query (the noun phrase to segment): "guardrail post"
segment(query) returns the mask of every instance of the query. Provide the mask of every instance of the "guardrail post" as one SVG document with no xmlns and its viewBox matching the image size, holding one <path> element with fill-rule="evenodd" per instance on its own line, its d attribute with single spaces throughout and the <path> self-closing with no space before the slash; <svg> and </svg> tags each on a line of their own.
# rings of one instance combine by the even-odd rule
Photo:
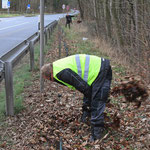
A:
<svg viewBox="0 0 150 150">
<path fill-rule="evenodd" d="M 5 62 L 5 84 L 6 100 L 6 115 L 13 116 L 14 114 L 14 104 L 13 89 L 13 76 L 12 67 L 12 63 L 10 62 Z"/>
<path fill-rule="evenodd" d="M 47 29 L 45 29 L 45 45 L 47 45 Z"/>
<path fill-rule="evenodd" d="M 66 42 L 64 40 L 64 45 L 66 53 L 66 56 L 68 56 L 68 48 Z"/>
<path fill-rule="evenodd" d="M 34 68 L 34 42 L 32 41 L 30 41 L 30 46 L 29 44 L 30 50 L 30 68 L 32 72 Z"/>
<path fill-rule="evenodd" d="M 50 27 L 50 34 L 52 34 L 52 27 Z"/>
<path fill-rule="evenodd" d="M 51 32 L 49 27 L 48 29 L 49 33 L 49 40 L 50 38 Z"/>
<path fill-rule="evenodd" d="M 47 27 L 46 31 L 47 35 L 47 40 L 49 36 L 49 34 L 48 36 L 49 32 Z"/>
<path fill-rule="evenodd" d="M 47 33 L 47 37 L 49 40 L 49 28 L 48 26 Z"/>
<path fill-rule="evenodd" d="M 59 58 L 61 58 L 61 28 L 59 24 L 58 28 L 58 32 L 59 44 Z"/>
</svg>

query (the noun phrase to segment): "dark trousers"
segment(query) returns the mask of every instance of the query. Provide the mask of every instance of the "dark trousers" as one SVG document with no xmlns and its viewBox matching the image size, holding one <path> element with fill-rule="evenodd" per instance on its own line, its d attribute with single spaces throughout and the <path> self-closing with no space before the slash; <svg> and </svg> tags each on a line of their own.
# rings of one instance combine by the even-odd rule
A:
<svg viewBox="0 0 150 150">
<path fill-rule="evenodd" d="M 111 66 L 108 66 L 107 71 L 104 78 L 103 74 L 104 76 L 104 68 L 103 63 L 102 63 L 100 72 L 98 76 L 94 82 L 93 83 L 91 87 L 92 90 L 91 99 L 89 99 L 85 97 L 83 99 L 83 108 L 89 107 L 91 111 L 91 124 L 95 126 L 103 126 L 104 124 L 104 117 L 103 113 L 105 109 L 105 105 L 109 95 L 110 88 L 112 77 L 112 73 Z"/>
<path fill-rule="evenodd" d="M 67 21 L 65 27 L 67 27 L 68 26 L 70 30 L 70 23 L 67 23 Z"/>
</svg>

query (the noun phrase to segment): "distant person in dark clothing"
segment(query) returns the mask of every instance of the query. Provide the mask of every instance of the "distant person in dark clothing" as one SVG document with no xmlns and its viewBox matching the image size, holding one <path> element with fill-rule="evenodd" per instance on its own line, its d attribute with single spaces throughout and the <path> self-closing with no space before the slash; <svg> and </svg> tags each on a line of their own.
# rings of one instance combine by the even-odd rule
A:
<svg viewBox="0 0 150 150">
<path fill-rule="evenodd" d="M 76 17 L 75 16 L 67 14 L 66 17 L 66 28 L 68 26 L 70 30 L 70 23 L 72 23 L 72 17 Z"/>
</svg>

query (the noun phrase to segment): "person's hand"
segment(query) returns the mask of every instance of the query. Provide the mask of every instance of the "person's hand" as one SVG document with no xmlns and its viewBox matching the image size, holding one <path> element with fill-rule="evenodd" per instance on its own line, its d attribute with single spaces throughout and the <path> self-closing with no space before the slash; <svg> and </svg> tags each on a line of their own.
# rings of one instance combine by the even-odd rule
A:
<svg viewBox="0 0 150 150">
<path fill-rule="evenodd" d="M 45 79 L 50 80 L 50 78 L 44 75 L 42 77 Z"/>
</svg>

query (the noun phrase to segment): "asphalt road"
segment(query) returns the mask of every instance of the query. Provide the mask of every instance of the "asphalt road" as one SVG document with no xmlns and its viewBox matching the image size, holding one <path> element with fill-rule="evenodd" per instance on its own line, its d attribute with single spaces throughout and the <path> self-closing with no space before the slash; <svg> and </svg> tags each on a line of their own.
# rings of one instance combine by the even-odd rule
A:
<svg viewBox="0 0 150 150">
<path fill-rule="evenodd" d="M 32 17 L 28 17 L 20 16 L 22 17 L 4 18 L 0 18 L 0 57 L 1 57 L 9 51 L 11 50 L 19 44 L 28 38 L 36 32 L 38 31 L 38 22 L 39 18 L 38 16 Z M 44 20 L 44 24 L 45 26 L 50 23 L 54 21 L 55 20 L 59 20 L 59 19 L 64 17 L 66 15 L 64 14 L 56 14 L 54 15 L 45 15 Z"/>
</svg>

